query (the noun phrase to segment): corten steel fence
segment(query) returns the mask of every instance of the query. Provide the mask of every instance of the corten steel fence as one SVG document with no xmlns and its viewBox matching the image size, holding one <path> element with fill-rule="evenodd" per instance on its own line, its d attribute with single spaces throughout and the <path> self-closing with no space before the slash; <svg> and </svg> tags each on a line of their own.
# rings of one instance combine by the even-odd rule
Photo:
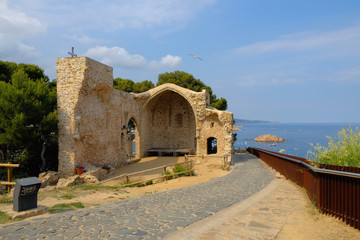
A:
<svg viewBox="0 0 360 240">
<path fill-rule="evenodd" d="M 258 157 L 287 178 L 295 182 L 300 186 L 305 188 L 309 197 L 324 214 L 328 214 L 340 219 L 356 229 L 360 229 L 360 168 L 328 165 L 320 165 L 320 168 L 312 166 L 306 159 L 278 153 L 256 148 L 247 148 L 248 152 Z"/>
</svg>

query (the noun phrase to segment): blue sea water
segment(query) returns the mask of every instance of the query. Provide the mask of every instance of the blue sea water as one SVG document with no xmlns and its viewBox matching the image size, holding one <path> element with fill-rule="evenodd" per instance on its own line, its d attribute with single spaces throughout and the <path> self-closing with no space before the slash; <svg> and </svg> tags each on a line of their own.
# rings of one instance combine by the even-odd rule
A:
<svg viewBox="0 0 360 240">
<path fill-rule="evenodd" d="M 328 141 L 327 136 L 337 139 L 338 132 L 344 129 L 348 129 L 350 128 L 350 124 L 340 123 L 322 124 L 318 123 L 314 124 L 276 123 L 246 123 L 238 125 L 242 126 L 239 131 L 236 131 L 237 135 L 237 140 L 234 144 L 235 149 L 244 149 L 248 147 L 253 147 L 260 148 L 276 152 L 278 152 L 283 149 L 286 150 L 282 153 L 295 156 L 306 158 L 308 151 L 315 149 L 309 144 L 312 143 L 315 145 L 318 143 L 323 146 L 328 146 Z M 283 138 L 288 141 L 274 144 L 267 143 L 255 142 L 254 138 L 266 134 L 271 134 Z M 360 123 L 355 124 L 351 124 L 351 129 L 355 130 L 356 126 L 360 128 Z"/>
</svg>

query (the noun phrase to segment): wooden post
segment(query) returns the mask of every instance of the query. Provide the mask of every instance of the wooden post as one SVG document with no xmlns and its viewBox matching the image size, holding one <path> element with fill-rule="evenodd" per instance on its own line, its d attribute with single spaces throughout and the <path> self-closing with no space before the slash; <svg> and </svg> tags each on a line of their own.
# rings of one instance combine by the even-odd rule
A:
<svg viewBox="0 0 360 240">
<path fill-rule="evenodd" d="M 12 167 L 8 167 L 8 182 L 11 182 L 12 180 Z M 8 192 L 9 195 L 11 191 L 11 185 L 9 185 L 7 186 Z M 11 164 L 11 162 L 8 162 L 8 164 Z"/>
<path fill-rule="evenodd" d="M 127 174 L 126 175 L 126 181 L 127 185 L 129 182 L 129 178 Z"/>
<path fill-rule="evenodd" d="M 190 161 L 190 176 L 194 175 L 192 173 L 192 161 Z"/>
</svg>

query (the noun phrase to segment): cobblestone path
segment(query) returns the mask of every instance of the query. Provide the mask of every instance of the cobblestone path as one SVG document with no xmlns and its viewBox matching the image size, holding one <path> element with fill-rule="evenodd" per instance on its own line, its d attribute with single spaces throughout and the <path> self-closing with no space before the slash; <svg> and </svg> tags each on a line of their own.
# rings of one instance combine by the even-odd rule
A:
<svg viewBox="0 0 360 240">
<path fill-rule="evenodd" d="M 274 179 L 274 174 L 258 159 L 248 154 L 234 155 L 234 168 L 231 173 L 223 177 L 213 179 L 209 181 L 180 189 L 176 189 L 112 203 L 76 211 L 71 211 L 47 217 L 5 225 L 0 225 L 0 239 L 160 239 L 171 233 L 211 215 L 240 201 L 259 191 Z"/>
</svg>

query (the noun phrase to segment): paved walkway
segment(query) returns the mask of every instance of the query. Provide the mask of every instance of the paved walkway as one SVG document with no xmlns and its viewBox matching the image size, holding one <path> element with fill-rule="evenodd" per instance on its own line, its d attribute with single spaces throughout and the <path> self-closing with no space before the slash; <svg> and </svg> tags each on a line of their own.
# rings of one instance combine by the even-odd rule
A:
<svg viewBox="0 0 360 240">
<path fill-rule="evenodd" d="M 295 224 L 300 222 L 298 218 L 302 216 L 295 216 L 306 208 L 307 201 L 304 198 L 304 193 L 297 188 L 294 184 L 284 179 L 275 179 L 267 186 L 262 190 L 246 199 L 235 204 L 228 208 L 224 209 L 209 217 L 201 220 L 175 233 L 168 235 L 164 240 L 181 240 L 185 239 L 208 240 L 248 239 L 277 239 L 284 226 L 284 225 Z M 288 236 L 281 239 L 312 239 L 307 237 L 296 235 L 298 236 Z"/>
<path fill-rule="evenodd" d="M 138 198 L 121 201 L 77 211 L 71 211 L 47 217 L 0 226 L 0 239 L 160 239 L 170 234 L 174 234 L 185 227 L 197 222 L 250 197 L 268 185 L 274 178 L 274 173 L 267 168 L 259 159 L 247 154 L 245 155 L 235 155 L 235 166 L 232 172 L 226 176 L 203 183 L 179 189 L 148 195 Z M 253 224 L 262 224 L 258 222 Z"/>
</svg>

